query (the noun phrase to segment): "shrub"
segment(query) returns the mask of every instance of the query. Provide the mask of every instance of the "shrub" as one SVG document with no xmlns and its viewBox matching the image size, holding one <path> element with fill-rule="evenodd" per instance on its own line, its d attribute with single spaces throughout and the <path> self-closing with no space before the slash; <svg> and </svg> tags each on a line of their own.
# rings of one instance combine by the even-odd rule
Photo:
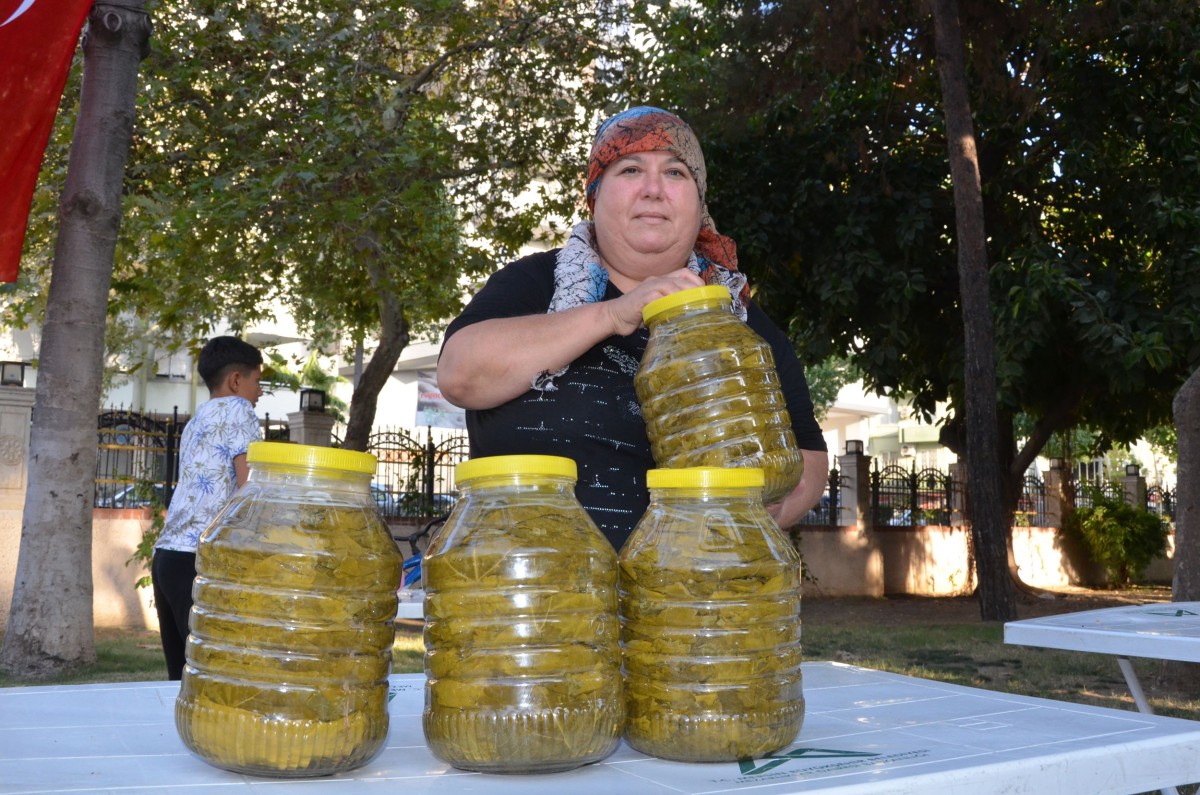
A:
<svg viewBox="0 0 1200 795">
<path fill-rule="evenodd" d="M 1104 568 L 1110 585 L 1117 586 L 1128 584 L 1132 579 L 1138 578 L 1153 559 L 1165 554 L 1168 535 L 1168 525 L 1158 516 L 1146 510 L 1130 506 L 1121 499 L 1107 496 L 1097 490 L 1092 492 L 1093 507 L 1076 508 L 1064 520 L 1063 530 L 1081 540 L 1091 559 Z"/>
</svg>

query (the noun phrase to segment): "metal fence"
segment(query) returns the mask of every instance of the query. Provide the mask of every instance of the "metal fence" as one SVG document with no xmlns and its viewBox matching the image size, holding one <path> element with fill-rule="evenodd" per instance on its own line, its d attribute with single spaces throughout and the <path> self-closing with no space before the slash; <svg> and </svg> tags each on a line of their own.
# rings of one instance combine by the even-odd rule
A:
<svg viewBox="0 0 1200 795">
<path fill-rule="evenodd" d="M 949 475 L 933 468 L 926 468 L 919 471 L 914 466 L 907 470 L 898 465 L 889 465 L 880 470 L 876 464 L 870 476 L 871 512 L 875 525 L 905 526 L 949 525 L 956 487 Z"/>
<path fill-rule="evenodd" d="M 113 408 L 100 414 L 98 420 L 98 451 L 96 475 L 95 503 L 96 507 L 119 508 L 143 507 L 156 501 L 162 504 L 169 502 L 177 478 L 179 438 L 187 417 L 180 417 L 177 412 L 170 415 L 153 414 Z"/>
<path fill-rule="evenodd" d="M 380 459 L 372 488 L 376 501 L 387 519 L 430 518 L 448 513 L 458 495 L 454 475 L 455 466 L 469 457 L 469 448 L 466 434 L 457 434 L 435 441 L 428 430 L 424 442 L 404 429 L 377 431 L 368 438 L 368 450 Z"/>
<path fill-rule="evenodd" d="M 189 417 L 176 412 L 166 415 L 116 408 L 99 414 L 95 507 L 130 508 L 169 503 L 178 475 L 179 440 Z M 461 432 L 436 440 L 427 429 L 424 440 L 404 429 L 384 429 L 369 436 L 368 449 L 380 462 L 371 489 L 376 502 L 387 519 L 417 521 L 448 513 L 458 494 L 454 478 L 454 466 L 470 457 L 467 436 Z M 876 464 L 870 475 L 871 511 L 875 525 L 902 526 L 949 525 L 952 511 L 965 505 L 964 484 L 936 469 L 889 465 L 880 470 Z M 837 468 L 829 470 L 825 492 L 817 506 L 800 521 L 806 526 L 836 526 L 840 524 L 840 494 L 847 481 Z M 1014 525 L 1046 526 L 1044 481 L 1035 475 L 1027 475 L 1017 501 Z M 1091 506 L 1095 491 L 1123 500 L 1122 486 L 1104 479 L 1082 480 L 1072 478 L 1066 487 L 1080 507 Z M 1175 492 L 1167 487 L 1153 484 L 1145 490 L 1145 508 L 1169 521 L 1175 514 Z M 265 418 L 264 439 L 288 440 L 288 422 Z M 342 441 L 336 436 L 331 440 L 336 447 Z"/>
</svg>

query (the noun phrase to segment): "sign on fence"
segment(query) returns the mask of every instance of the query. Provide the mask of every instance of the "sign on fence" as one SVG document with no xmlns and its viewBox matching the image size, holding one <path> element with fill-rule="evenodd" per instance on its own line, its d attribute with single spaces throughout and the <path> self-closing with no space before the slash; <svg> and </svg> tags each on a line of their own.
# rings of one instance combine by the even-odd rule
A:
<svg viewBox="0 0 1200 795">
<path fill-rule="evenodd" d="M 466 429 L 464 410 L 446 401 L 437 384 L 435 371 L 418 371 L 417 375 L 418 395 L 415 425 L 455 429 Z"/>
</svg>

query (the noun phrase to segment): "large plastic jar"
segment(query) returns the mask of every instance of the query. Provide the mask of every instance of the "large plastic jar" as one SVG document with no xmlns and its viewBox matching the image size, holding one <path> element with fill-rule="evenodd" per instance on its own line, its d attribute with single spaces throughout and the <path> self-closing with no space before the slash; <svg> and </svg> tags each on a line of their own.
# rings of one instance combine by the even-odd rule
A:
<svg viewBox="0 0 1200 795">
<path fill-rule="evenodd" d="M 197 551 L 197 572 L 184 671 L 175 711 L 178 733 L 187 747 L 214 765 L 243 773 L 281 777 L 319 776 L 360 767 L 382 748 L 388 731 L 388 680 L 402 558 L 369 492 L 376 457 L 365 453 L 284 443 L 254 442 L 248 448 L 249 478 L 200 538 Z"/>
<path fill-rule="evenodd" d="M 605 758 L 618 745 L 624 723 L 616 587 L 616 554 L 574 496 L 576 464 L 568 458 L 529 455 L 477 458 L 455 468 L 460 497 L 443 528 L 434 536 L 424 559 L 426 680 L 423 728 L 429 747 L 438 758 L 460 769 L 501 773 L 533 773 L 565 770 Z"/>
<path fill-rule="evenodd" d="M 750 468 L 693 468 L 649 471 L 650 505 L 620 553 L 619 580 L 622 643 L 628 717 L 625 739 L 633 748 L 656 757 L 691 762 L 716 762 L 759 757 L 788 745 L 796 738 L 804 718 L 801 664 L 801 561 L 798 552 L 767 513 L 761 499 L 763 471 Z"/>
<path fill-rule="evenodd" d="M 633 383 L 645 418 L 655 464 L 660 468 L 709 467 L 759 467 L 766 473 L 764 500 L 769 504 L 780 500 L 798 484 L 803 470 L 803 460 L 797 444 L 770 346 L 754 330 L 731 313 L 731 292 L 720 284 L 678 291 L 647 304 L 642 313 L 649 330 L 649 340 Z"/>
</svg>

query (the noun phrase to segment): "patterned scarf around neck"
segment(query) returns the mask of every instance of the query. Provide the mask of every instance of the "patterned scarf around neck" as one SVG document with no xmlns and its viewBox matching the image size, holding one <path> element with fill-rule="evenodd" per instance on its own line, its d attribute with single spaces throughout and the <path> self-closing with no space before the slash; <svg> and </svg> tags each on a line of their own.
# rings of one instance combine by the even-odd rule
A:
<svg viewBox="0 0 1200 795">
<path fill-rule="evenodd" d="M 603 300 L 609 279 L 595 247 L 594 223 L 585 221 L 575 225 L 567 242 L 557 255 L 554 277 L 555 287 L 547 312 L 552 313 Z M 748 287 L 745 275 L 720 265 L 694 250 L 688 259 L 687 267 L 709 284 L 724 284 L 731 292 L 731 310 L 743 321 L 747 319 Z M 533 379 L 532 388 L 541 391 L 556 391 L 554 379 L 564 374 L 569 367 L 564 367 L 556 371 L 544 371 Z"/>
</svg>

